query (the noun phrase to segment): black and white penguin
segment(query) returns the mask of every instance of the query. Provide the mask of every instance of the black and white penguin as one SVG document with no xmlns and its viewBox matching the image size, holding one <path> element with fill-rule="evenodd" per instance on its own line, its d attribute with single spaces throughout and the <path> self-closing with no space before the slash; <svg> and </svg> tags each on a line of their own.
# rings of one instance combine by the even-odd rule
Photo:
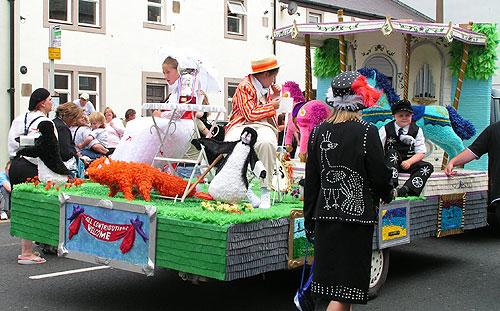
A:
<svg viewBox="0 0 500 311">
<path fill-rule="evenodd" d="M 254 147 L 257 137 L 257 133 L 253 128 L 247 127 L 242 132 L 239 141 L 229 142 L 222 142 L 207 138 L 202 138 L 193 140 L 193 145 L 200 149 L 199 144 L 203 144 L 207 150 L 211 151 L 215 154 L 227 154 L 223 161 L 219 167 L 214 178 L 210 183 L 208 191 L 214 200 L 234 204 L 238 203 L 246 196 L 248 188 L 248 181 L 246 175 L 249 164 L 254 174 L 264 179 L 266 175 L 266 171 L 262 163 L 258 159 Z"/>
<path fill-rule="evenodd" d="M 32 157 L 37 157 L 41 160 L 38 163 L 38 177 L 41 182 L 45 183 L 51 181 L 57 184 L 63 183 L 67 181 L 68 176 L 72 176 L 72 174 L 65 165 L 61 157 L 58 140 L 54 131 L 54 124 L 49 121 L 41 121 L 38 125 L 38 130 L 41 135 L 35 139 L 35 143 L 34 146 L 22 148 L 17 153 L 17 155 Z"/>
</svg>

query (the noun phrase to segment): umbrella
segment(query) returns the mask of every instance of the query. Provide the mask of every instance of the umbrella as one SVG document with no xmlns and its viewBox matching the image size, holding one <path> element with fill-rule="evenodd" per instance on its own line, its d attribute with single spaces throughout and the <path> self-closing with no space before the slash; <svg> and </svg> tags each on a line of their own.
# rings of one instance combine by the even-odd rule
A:
<svg viewBox="0 0 500 311">
<path fill-rule="evenodd" d="M 195 52 L 187 49 L 176 48 L 164 46 L 161 46 L 158 51 L 158 55 L 163 59 L 170 56 L 178 61 L 179 65 L 179 70 L 181 73 L 183 69 L 191 69 L 195 70 L 198 89 L 208 93 L 221 92 L 218 79 L 218 73 L 214 66 L 210 62 L 206 60 L 206 58 Z"/>
</svg>

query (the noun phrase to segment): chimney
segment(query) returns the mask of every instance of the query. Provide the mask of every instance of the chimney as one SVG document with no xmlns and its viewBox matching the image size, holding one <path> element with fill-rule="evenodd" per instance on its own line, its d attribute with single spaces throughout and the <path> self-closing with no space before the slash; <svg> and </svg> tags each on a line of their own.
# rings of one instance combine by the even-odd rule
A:
<svg viewBox="0 0 500 311">
<path fill-rule="evenodd" d="M 436 19 L 435 17 L 436 23 L 443 23 L 443 1 L 445 0 L 436 0 Z"/>
</svg>

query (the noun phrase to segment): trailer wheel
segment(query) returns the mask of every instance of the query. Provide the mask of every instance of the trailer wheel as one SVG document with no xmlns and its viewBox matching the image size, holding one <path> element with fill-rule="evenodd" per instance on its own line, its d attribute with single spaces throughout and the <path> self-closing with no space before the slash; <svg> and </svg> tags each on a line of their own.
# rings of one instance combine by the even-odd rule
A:
<svg viewBox="0 0 500 311">
<path fill-rule="evenodd" d="M 369 289 L 368 294 L 368 298 L 372 299 L 378 296 L 378 292 L 385 282 L 387 277 L 389 264 L 389 249 L 385 249 L 381 250 L 377 249 L 372 251 L 371 272 Z"/>
</svg>

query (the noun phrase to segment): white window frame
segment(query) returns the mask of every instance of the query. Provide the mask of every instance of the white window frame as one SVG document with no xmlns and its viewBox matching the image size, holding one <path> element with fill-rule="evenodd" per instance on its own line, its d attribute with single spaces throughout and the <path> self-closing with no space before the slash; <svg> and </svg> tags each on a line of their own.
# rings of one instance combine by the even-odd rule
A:
<svg viewBox="0 0 500 311">
<path fill-rule="evenodd" d="M 147 99 L 147 86 L 150 85 L 160 85 L 165 87 L 165 96 L 168 96 L 169 88 L 167 83 L 164 77 L 163 73 L 155 72 L 142 72 L 142 101 L 141 106 L 142 108 L 142 104 L 146 103 Z M 147 110 L 141 109 L 142 111 L 142 116 L 151 116 L 153 111 L 151 110 Z"/>
<path fill-rule="evenodd" d="M 96 14 L 95 18 L 96 24 L 94 24 L 80 23 L 78 20 L 78 24 L 79 26 L 92 27 L 100 27 L 99 23 L 100 19 L 100 9 L 99 0 L 77 0 L 80 1 L 92 3 L 95 3 L 96 9 Z M 78 11 L 77 16 L 79 15 L 79 5 L 78 7 Z"/>
<path fill-rule="evenodd" d="M 225 25 L 224 34 L 225 38 L 230 39 L 247 40 L 247 8 L 246 10 L 248 0 L 235 0 L 227 1 L 229 0 L 224 0 L 224 11 Z M 229 19 L 233 19 L 237 21 L 239 26 L 239 32 L 228 31 Z"/>
<path fill-rule="evenodd" d="M 151 2 L 148 0 L 147 1 L 146 20 L 146 22 L 156 24 L 165 25 L 165 19 L 166 21 L 165 14 L 165 0 L 161 0 L 160 3 L 157 3 Z M 159 7 L 160 9 L 160 16 L 161 20 L 159 21 L 152 21 L 148 20 L 148 15 L 149 7 Z"/>
<path fill-rule="evenodd" d="M 310 9 L 307 9 L 306 11 L 307 23 L 322 23 L 324 19 L 324 15 L 323 12 Z M 315 17 L 319 20 L 316 22 L 312 22 L 310 21 L 311 17 Z"/>
<path fill-rule="evenodd" d="M 247 12 L 245 8 L 241 2 L 229 1 L 227 1 L 228 9 L 232 14 L 241 15 L 247 15 Z"/>
<path fill-rule="evenodd" d="M 66 14 L 67 20 L 50 19 L 48 9 L 47 10 L 48 21 L 51 22 L 55 23 L 72 24 L 72 13 L 71 15 L 72 9 L 72 0 L 66 0 L 67 6 L 67 10 Z M 47 1 L 50 3 L 50 0 Z M 46 7 L 49 8 L 49 5 Z"/>
<path fill-rule="evenodd" d="M 68 78 L 68 87 L 67 89 L 55 88 L 54 91 L 60 94 L 66 94 L 68 99 L 68 101 L 70 101 L 72 97 L 71 87 L 72 85 L 72 74 L 70 73 L 61 71 L 61 72 L 56 71 L 54 75 L 65 76 Z"/>
<path fill-rule="evenodd" d="M 232 111 L 232 95 L 230 98 L 229 93 L 229 87 L 233 87 L 237 88 L 237 87 L 241 81 L 241 79 L 235 78 L 224 78 L 224 87 L 225 105 L 226 111 L 224 114 L 224 120 L 229 120 L 229 117 Z"/>
<path fill-rule="evenodd" d="M 96 111 L 100 111 L 104 110 L 105 107 L 101 107 L 100 100 L 99 92 L 100 88 L 100 84 L 101 84 L 99 75 L 98 74 L 86 73 L 79 73 L 77 77 L 77 81 L 78 87 L 77 91 L 78 97 L 83 93 L 87 93 L 91 96 L 95 96 L 96 98 L 95 102 L 93 102 L 93 103 L 95 107 Z M 80 87 L 80 80 L 79 82 L 80 77 L 95 78 L 96 80 L 96 90 L 82 90 Z"/>
<path fill-rule="evenodd" d="M 95 20 L 96 24 L 79 23 L 78 19 L 79 13 L 79 0 L 67 0 L 68 12 L 67 10 L 68 17 L 68 21 L 49 19 L 49 0 L 43 0 L 43 27 L 48 29 L 51 25 L 60 24 L 63 30 L 68 30 L 82 32 L 105 34 L 106 32 L 106 0 L 80 0 L 87 2 L 92 2 L 96 4 Z"/>
</svg>

